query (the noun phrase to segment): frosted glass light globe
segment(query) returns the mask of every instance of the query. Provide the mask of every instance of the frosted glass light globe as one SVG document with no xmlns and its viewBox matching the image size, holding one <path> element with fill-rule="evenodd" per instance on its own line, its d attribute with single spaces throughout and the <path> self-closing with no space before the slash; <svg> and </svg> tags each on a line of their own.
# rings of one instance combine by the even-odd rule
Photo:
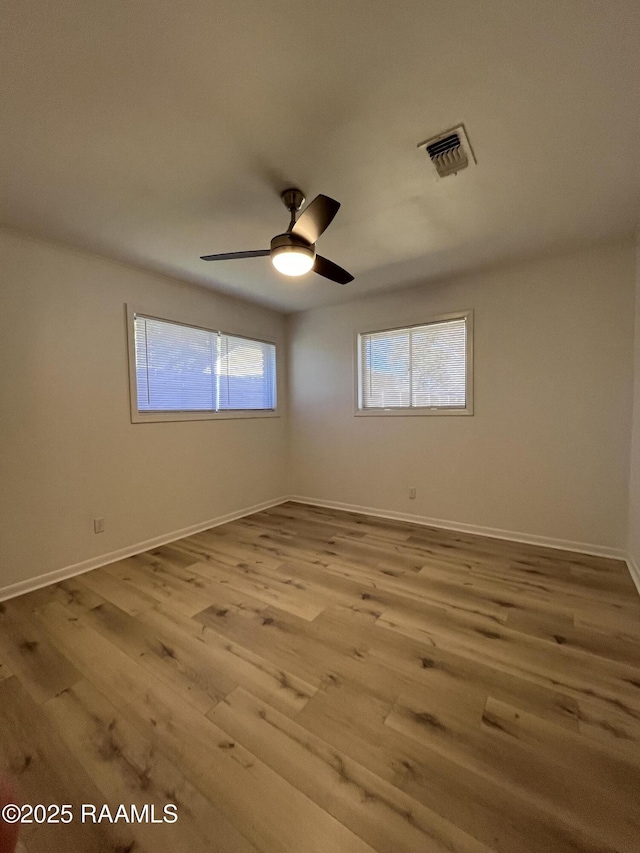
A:
<svg viewBox="0 0 640 853">
<path fill-rule="evenodd" d="M 308 249 L 300 246 L 283 246 L 276 249 L 272 252 L 271 259 L 274 267 L 280 272 L 288 276 L 301 276 L 308 272 L 312 269 L 314 262 L 314 253 L 312 249 Z"/>
</svg>

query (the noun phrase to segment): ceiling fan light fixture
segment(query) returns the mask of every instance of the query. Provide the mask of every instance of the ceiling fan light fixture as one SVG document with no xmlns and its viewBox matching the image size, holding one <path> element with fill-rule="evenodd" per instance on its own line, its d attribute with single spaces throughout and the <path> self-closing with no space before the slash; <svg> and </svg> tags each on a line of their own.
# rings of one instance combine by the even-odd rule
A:
<svg viewBox="0 0 640 853">
<path fill-rule="evenodd" d="M 307 273 L 312 269 L 314 262 L 314 252 L 310 249 L 304 247 L 294 246 L 282 246 L 272 252 L 271 256 L 272 264 L 277 270 L 285 275 L 293 277 L 303 275 Z"/>
<path fill-rule="evenodd" d="M 270 251 L 272 264 L 277 270 L 285 275 L 294 277 L 304 275 L 312 269 L 315 259 L 315 246 L 287 232 L 273 238 Z"/>
</svg>

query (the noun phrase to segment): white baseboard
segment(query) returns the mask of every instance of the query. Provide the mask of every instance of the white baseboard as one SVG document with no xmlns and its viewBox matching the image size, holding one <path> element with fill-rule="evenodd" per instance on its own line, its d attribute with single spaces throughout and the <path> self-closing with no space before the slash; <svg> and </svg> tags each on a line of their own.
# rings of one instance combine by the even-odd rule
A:
<svg viewBox="0 0 640 853">
<path fill-rule="evenodd" d="M 391 519 L 409 522 L 414 524 L 479 535 L 499 539 L 569 551 L 595 556 L 601 556 L 623 560 L 627 560 L 627 554 L 625 550 L 611 547 L 548 537 L 445 520 L 363 506 L 295 495 L 287 497 L 289 501 Z"/>
<path fill-rule="evenodd" d="M 218 526 L 280 504 L 289 499 L 285 497 L 280 497 L 175 531 L 105 554 L 22 581 L 0 588 L 0 601 L 10 599 L 49 585 L 84 573 L 100 567 L 135 555 L 213 527 Z"/>
<path fill-rule="evenodd" d="M 102 555 L 0 588 L 0 601 L 7 600 L 143 552 L 194 534 L 290 501 L 298 503 L 352 512 L 427 526 L 552 548 L 597 556 L 609 557 L 624 560 L 640 595 L 640 569 L 634 559 L 622 549 L 520 533 L 511 531 L 461 523 L 364 506 L 295 495 L 284 496 L 233 512 Z"/>
<path fill-rule="evenodd" d="M 626 559 L 627 564 L 631 577 L 634 582 L 639 594 L 640 594 L 640 568 L 634 558 L 629 554 Z"/>
</svg>

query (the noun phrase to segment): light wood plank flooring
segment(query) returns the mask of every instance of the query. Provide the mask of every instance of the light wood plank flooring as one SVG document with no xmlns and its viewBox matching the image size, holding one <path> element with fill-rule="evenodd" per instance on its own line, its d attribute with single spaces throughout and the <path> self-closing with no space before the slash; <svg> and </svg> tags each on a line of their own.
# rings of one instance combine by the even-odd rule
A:
<svg viewBox="0 0 640 853">
<path fill-rule="evenodd" d="M 640 849 L 640 599 L 623 563 L 290 503 L 182 540 L 0 605 L 0 766 L 15 777 L 26 802 L 154 805 L 158 816 L 167 802 L 178 805 L 177 824 L 25 825 L 20 840 L 25 851 L 244 853 L 442 853 L 637 853 Z"/>
</svg>

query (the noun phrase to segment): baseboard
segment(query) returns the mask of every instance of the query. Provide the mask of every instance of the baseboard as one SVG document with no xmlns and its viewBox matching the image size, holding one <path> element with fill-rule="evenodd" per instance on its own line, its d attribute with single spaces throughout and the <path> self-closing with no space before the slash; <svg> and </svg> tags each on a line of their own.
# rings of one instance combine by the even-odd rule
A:
<svg viewBox="0 0 640 853">
<path fill-rule="evenodd" d="M 126 558 L 194 534 L 287 502 L 293 502 L 357 513 L 461 532 L 586 554 L 620 559 L 626 562 L 630 574 L 640 595 L 640 569 L 632 556 L 621 549 L 528 534 L 476 525 L 465 524 L 411 514 L 384 510 L 377 508 L 296 495 L 288 495 L 264 502 L 178 530 L 102 555 L 0 588 L 0 601 L 4 601 Z"/>
<path fill-rule="evenodd" d="M 629 554 L 626 559 L 627 564 L 629 572 L 634 583 L 640 595 L 640 568 L 634 558 Z"/>
<path fill-rule="evenodd" d="M 455 522 L 406 513 L 383 510 L 378 508 L 325 500 L 309 497 L 295 495 L 288 498 L 289 501 L 369 515 L 394 520 L 406 521 L 414 524 L 479 535 L 499 539 L 569 551 L 590 555 L 626 560 L 628 556 L 625 550 L 588 543 L 559 539 L 494 528 Z"/>
<path fill-rule="evenodd" d="M 178 530 L 105 554 L 22 581 L 0 588 L 0 601 L 10 599 L 49 585 L 87 572 L 100 567 L 197 533 L 210 528 L 215 527 L 286 502 L 287 497 L 280 497 Z"/>
</svg>

